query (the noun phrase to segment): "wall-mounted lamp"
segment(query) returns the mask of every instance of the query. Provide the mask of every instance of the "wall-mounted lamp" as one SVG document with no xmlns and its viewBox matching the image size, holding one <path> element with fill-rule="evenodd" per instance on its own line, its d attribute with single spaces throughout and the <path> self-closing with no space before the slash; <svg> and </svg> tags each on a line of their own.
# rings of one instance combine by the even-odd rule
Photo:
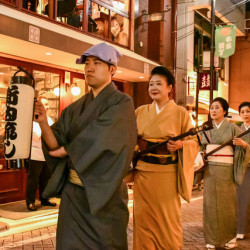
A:
<svg viewBox="0 0 250 250">
<path fill-rule="evenodd" d="M 67 84 L 66 82 L 66 87 L 65 88 L 67 93 L 68 89 L 69 88 L 73 85 L 76 85 L 72 87 L 71 90 L 72 95 L 77 96 L 81 93 L 81 89 L 77 86 L 77 83 Z"/>
<path fill-rule="evenodd" d="M 56 89 L 55 87 L 53 91 L 56 96 L 59 96 L 60 95 L 60 91 L 59 87 L 56 87 Z"/>
</svg>

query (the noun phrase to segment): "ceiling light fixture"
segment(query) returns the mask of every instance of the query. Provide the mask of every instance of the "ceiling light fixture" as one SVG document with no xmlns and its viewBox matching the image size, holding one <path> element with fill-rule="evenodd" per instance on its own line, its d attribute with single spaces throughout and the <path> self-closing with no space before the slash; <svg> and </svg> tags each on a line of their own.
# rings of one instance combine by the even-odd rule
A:
<svg viewBox="0 0 250 250">
<path fill-rule="evenodd" d="M 143 79 L 145 77 L 141 76 L 139 78 Z"/>
<path fill-rule="evenodd" d="M 44 53 L 47 55 L 52 55 L 52 53 L 48 52 Z"/>
</svg>

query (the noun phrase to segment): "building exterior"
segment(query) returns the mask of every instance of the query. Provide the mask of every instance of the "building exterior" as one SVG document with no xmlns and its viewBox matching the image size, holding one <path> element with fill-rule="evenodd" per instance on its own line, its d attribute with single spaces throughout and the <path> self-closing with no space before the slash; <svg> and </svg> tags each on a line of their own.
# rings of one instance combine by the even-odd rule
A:
<svg viewBox="0 0 250 250">
<path fill-rule="evenodd" d="M 136 104 L 138 97 L 136 93 L 136 86 L 143 82 L 147 81 L 150 70 L 158 64 L 134 52 L 134 0 L 121 0 L 117 1 L 103 0 L 71 0 L 67 1 L 43 0 L 0 0 L 0 117 L 0 130 L 1 134 L 0 153 L 0 203 L 24 199 L 26 184 L 26 176 L 25 169 L 20 170 L 12 169 L 7 171 L 3 151 L 3 143 L 5 120 L 6 92 L 11 78 L 20 66 L 32 73 L 35 79 L 35 85 L 36 95 L 46 97 L 49 101 L 49 114 L 55 122 L 58 118 L 62 110 L 71 103 L 89 91 L 84 79 L 84 65 L 75 65 L 75 60 L 87 49 L 93 45 L 104 41 L 113 45 L 124 55 L 120 60 L 118 70 L 113 80 L 119 89 L 132 96 Z"/>
<path fill-rule="evenodd" d="M 203 60 L 206 56 L 205 53 L 211 49 L 211 26 L 210 22 L 211 10 L 211 1 L 205 0 L 194 1 L 179 1 L 177 16 L 177 86 L 176 101 L 180 104 L 195 109 L 195 104 L 197 80 L 197 71 L 210 70 L 202 66 Z M 235 24 L 236 28 L 237 41 L 236 44 L 236 53 L 231 57 L 224 59 L 217 59 L 218 64 L 215 65 L 218 78 L 218 88 L 213 93 L 213 97 L 221 96 L 231 103 L 232 97 L 232 89 L 238 89 L 234 82 L 232 74 L 234 70 L 233 62 L 235 61 L 242 60 L 240 55 L 237 51 L 240 39 L 244 40 L 245 32 L 245 9 L 246 7 L 244 1 L 228 0 L 217 0 L 215 8 L 216 18 L 216 25 Z M 207 119 L 209 99 L 209 90 L 205 91 L 199 91 L 199 111 L 199 123 L 201 123 Z M 208 53 L 208 58 L 209 60 L 210 55 Z"/>
</svg>

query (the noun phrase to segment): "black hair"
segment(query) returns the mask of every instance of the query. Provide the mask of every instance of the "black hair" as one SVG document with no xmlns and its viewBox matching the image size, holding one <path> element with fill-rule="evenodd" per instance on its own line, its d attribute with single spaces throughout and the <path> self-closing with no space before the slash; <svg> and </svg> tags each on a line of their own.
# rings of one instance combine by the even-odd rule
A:
<svg viewBox="0 0 250 250">
<path fill-rule="evenodd" d="M 224 115 L 225 118 L 228 114 L 229 105 L 227 101 L 223 98 L 222 97 L 218 97 L 214 99 L 213 100 L 211 104 L 215 102 L 219 102 L 221 105 L 224 111 L 226 111 L 226 113 Z"/>
<path fill-rule="evenodd" d="M 169 71 L 166 67 L 160 66 L 158 66 L 154 68 L 151 72 L 150 79 L 151 79 L 153 75 L 160 75 L 165 77 L 167 81 L 168 86 L 171 85 L 172 85 L 172 89 L 174 87 L 175 83 L 175 79 L 173 75 L 170 70 Z"/>
<path fill-rule="evenodd" d="M 239 106 L 238 110 L 239 108 L 239 114 L 240 112 L 242 107 L 248 106 L 250 109 L 250 102 L 242 102 Z"/>
</svg>

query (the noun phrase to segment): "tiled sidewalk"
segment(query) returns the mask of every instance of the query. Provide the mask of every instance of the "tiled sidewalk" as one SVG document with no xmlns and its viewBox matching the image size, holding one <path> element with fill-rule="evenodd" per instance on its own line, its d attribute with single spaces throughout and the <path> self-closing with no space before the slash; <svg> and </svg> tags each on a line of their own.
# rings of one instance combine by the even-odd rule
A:
<svg viewBox="0 0 250 250">
<path fill-rule="evenodd" d="M 183 233 L 184 243 L 183 250 L 188 250 L 205 249 L 205 245 L 202 227 L 202 192 L 196 191 L 195 197 L 190 204 L 184 202 L 182 205 L 182 217 Z M 55 249 L 55 244 L 56 226 L 51 226 L 40 229 L 34 230 L 27 232 L 8 236 L 0 238 L 0 250 L 10 249 L 27 250 L 44 250 Z M 250 234 L 248 234 L 244 240 L 239 241 L 239 245 L 235 250 L 245 250 L 250 249 Z M 133 227 L 132 214 L 131 212 L 130 219 L 128 229 L 128 234 L 129 250 L 132 250 L 133 234 Z M 132 207 L 130 208 L 132 213 Z"/>
</svg>

